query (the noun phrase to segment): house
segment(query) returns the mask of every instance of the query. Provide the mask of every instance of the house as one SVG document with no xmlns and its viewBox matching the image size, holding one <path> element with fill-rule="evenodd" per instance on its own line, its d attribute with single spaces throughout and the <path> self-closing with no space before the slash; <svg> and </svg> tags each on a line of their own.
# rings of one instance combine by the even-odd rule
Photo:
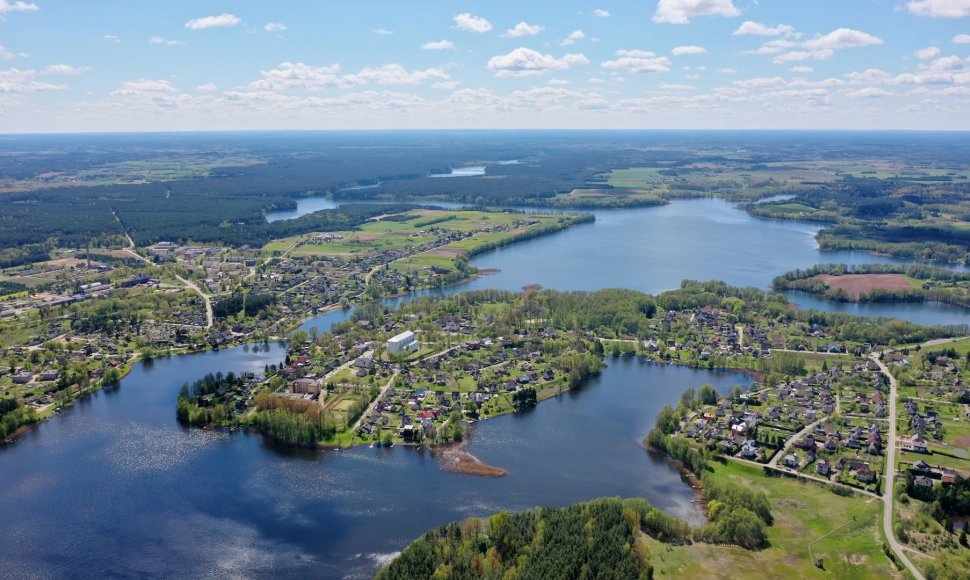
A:
<svg viewBox="0 0 970 580">
<path fill-rule="evenodd" d="M 920 460 L 913 464 L 912 471 L 917 472 L 926 473 L 931 472 L 932 468 L 929 464 L 922 460 Z"/>
<path fill-rule="evenodd" d="M 388 340 L 386 344 L 390 354 L 397 355 L 405 353 L 415 352 L 420 348 L 413 331 L 405 331 Z"/>
<path fill-rule="evenodd" d="M 909 451 L 921 453 L 928 453 L 927 442 L 923 437 L 916 435 L 913 436 L 906 436 L 900 437 L 900 441 L 901 449 L 905 451 Z"/>
<path fill-rule="evenodd" d="M 308 378 L 301 378 L 293 381 L 291 388 L 293 393 L 302 394 L 319 394 L 321 389 L 321 385 L 316 379 Z"/>
<path fill-rule="evenodd" d="M 864 467 L 856 471 L 856 477 L 860 482 L 869 483 L 875 481 L 876 475 L 875 471 L 872 470 L 867 467 Z"/>
<path fill-rule="evenodd" d="M 798 459 L 796 455 L 792 454 L 789 454 L 784 457 L 783 461 L 786 467 L 793 468 L 798 468 Z"/>
<path fill-rule="evenodd" d="M 942 474 L 941 481 L 944 485 L 948 485 L 955 484 L 957 480 L 957 474 L 954 470 L 950 469 L 944 469 Z"/>
<path fill-rule="evenodd" d="M 57 370 L 45 370 L 38 375 L 38 379 L 45 382 L 57 380 L 60 376 L 60 372 Z"/>
<path fill-rule="evenodd" d="M 928 488 L 932 488 L 933 484 L 932 480 L 928 477 L 920 475 L 915 477 L 913 482 L 916 487 Z"/>
<path fill-rule="evenodd" d="M 824 460 L 820 460 L 816 466 L 816 470 L 818 474 L 824 476 L 828 476 L 831 471 L 831 467 L 828 461 Z"/>
<path fill-rule="evenodd" d="M 26 384 L 30 382 L 33 378 L 33 374 L 29 372 L 20 372 L 12 376 L 12 379 L 15 384 Z"/>
</svg>

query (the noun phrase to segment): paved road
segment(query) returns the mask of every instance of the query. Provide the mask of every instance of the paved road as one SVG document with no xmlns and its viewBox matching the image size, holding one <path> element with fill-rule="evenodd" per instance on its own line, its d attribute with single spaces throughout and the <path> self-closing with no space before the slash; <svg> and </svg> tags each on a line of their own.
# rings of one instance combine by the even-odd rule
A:
<svg viewBox="0 0 970 580">
<path fill-rule="evenodd" d="M 186 287 L 196 292 L 204 301 L 207 321 L 206 328 L 209 329 L 213 328 L 214 320 L 213 309 L 211 301 L 208 295 L 203 292 L 196 284 L 178 275 L 175 275 L 176 278 L 186 285 Z"/>
<path fill-rule="evenodd" d="M 786 440 L 784 447 L 777 453 L 773 456 L 768 465 L 771 467 L 777 467 L 778 461 L 786 455 L 793 444 L 800 440 L 813 431 L 814 429 L 821 421 L 821 419 L 806 426 L 800 431 Z"/>
<path fill-rule="evenodd" d="M 881 373 L 888 378 L 890 386 L 889 401 L 889 424 L 888 443 L 886 451 L 886 462 L 887 466 L 883 489 L 883 498 L 884 507 L 883 522 L 884 532 L 888 542 L 897 557 L 909 570 L 917 580 L 924 580 L 924 577 L 904 553 L 904 548 L 895 538 L 892 525 L 893 509 L 893 496 L 896 461 L 895 457 L 897 444 L 896 426 L 897 422 L 897 382 L 885 364 L 878 357 L 877 352 L 869 356 L 879 367 Z"/>
</svg>

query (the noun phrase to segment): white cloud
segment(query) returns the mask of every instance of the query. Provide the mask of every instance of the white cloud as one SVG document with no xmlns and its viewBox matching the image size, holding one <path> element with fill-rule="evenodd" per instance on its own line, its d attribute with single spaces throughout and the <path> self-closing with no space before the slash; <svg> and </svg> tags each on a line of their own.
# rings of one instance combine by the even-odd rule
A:
<svg viewBox="0 0 970 580">
<path fill-rule="evenodd" d="M 854 72 L 844 75 L 851 84 L 863 84 L 867 85 L 886 84 L 893 82 L 893 75 L 880 69 L 871 68 L 860 72 Z"/>
<path fill-rule="evenodd" d="M 264 25 L 264 30 L 268 32 L 282 32 L 287 30 L 287 26 L 282 23 L 271 22 Z"/>
<path fill-rule="evenodd" d="M 394 33 L 394 31 L 382 27 L 382 28 L 373 29 L 372 32 L 377 35 L 383 36 L 387 36 L 395 34 Z"/>
<path fill-rule="evenodd" d="M 112 96 L 137 96 L 151 94 L 169 94 L 179 92 L 168 80 L 156 80 L 140 79 L 136 81 L 123 81 L 119 88 L 111 93 Z"/>
<path fill-rule="evenodd" d="M 71 65 L 61 64 L 57 64 L 53 65 L 50 65 L 44 68 L 41 72 L 41 74 L 70 75 L 79 75 L 91 70 L 91 67 L 76 67 Z"/>
<path fill-rule="evenodd" d="M 820 49 L 822 50 L 804 51 L 795 51 L 784 53 L 774 57 L 773 62 L 777 64 L 783 64 L 791 62 L 796 62 L 808 60 L 827 60 L 834 56 L 834 50 L 828 49 Z"/>
<path fill-rule="evenodd" d="M 184 28 L 191 30 L 200 30 L 219 27 L 232 27 L 239 24 L 243 21 L 238 17 L 232 14 L 226 13 L 219 14 L 221 15 L 203 17 L 190 20 L 185 23 Z"/>
<path fill-rule="evenodd" d="M 110 42 L 117 43 L 121 42 L 121 38 L 115 35 L 107 34 L 103 36 L 103 39 Z"/>
<path fill-rule="evenodd" d="M 735 81 L 733 84 L 743 88 L 773 88 L 782 87 L 787 84 L 784 78 L 780 77 L 772 77 L 768 78 L 764 77 Z"/>
<path fill-rule="evenodd" d="M 543 54 L 528 48 L 520 47 L 505 55 L 495 56 L 488 61 L 487 68 L 495 73 L 499 77 L 517 77 L 539 75 L 552 70 L 562 70 L 567 69 L 574 65 L 589 64 L 588 59 L 582 54 L 568 54 L 559 59 L 547 54 Z"/>
<path fill-rule="evenodd" d="M 814 68 L 806 66 L 798 66 L 790 68 L 789 71 L 795 73 L 810 73 L 814 71 Z"/>
<path fill-rule="evenodd" d="M 506 37 L 515 38 L 539 34 L 544 28 L 542 25 L 530 25 L 524 21 L 521 21 L 513 27 L 507 30 L 502 36 Z"/>
<path fill-rule="evenodd" d="M 0 15 L 18 12 L 31 12 L 39 10 L 39 8 L 36 4 L 19 0 L 11 2 L 8 0 L 0 0 Z"/>
<path fill-rule="evenodd" d="M 772 27 L 759 22 L 751 21 L 745 21 L 731 34 L 736 35 L 775 36 L 797 36 L 794 27 L 786 24 L 782 24 Z"/>
<path fill-rule="evenodd" d="M 659 0 L 653 20 L 659 23 L 684 24 L 688 23 L 692 17 L 716 15 L 727 17 L 732 17 L 740 15 L 740 11 L 733 4 L 732 0 Z"/>
<path fill-rule="evenodd" d="M 674 56 L 687 55 L 692 55 L 708 53 L 706 49 L 702 47 L 694 45 L 686 45 L 684 46 L 679 46 L 672 49 L 672 53 Z"/>
<path fill-rule="evenodd" d="M 0 70 L 0 93 L 24 93 L 49 90 L 63 90 L 67 88 L 65 85 L 57 85 L 36 80 L 37 71 L 33 70 L 23 70 L 12 68 L 5 70 Z"/>
<path fill-rule="evenodd" d="M 952 42 L 956 44 L 970 44 L 970 34 L 959 34 L 953 37 Z"/>
<path fill-rule="evenodd" d="M 695 87 L 692 85 L 682 84 L 678 84 L 662 83 L 658 86 L 661 90 L 670 91 L 682 91 L 693 90 Z"/>
<path fill-rule="evenodd" d="M 16 55 L 8 50 L 2 45 L 0 45 L 0 58 L 6 60 L 10 60 L 16 57 Z"/>
<path fill-rule="evenodd" d="M 723 67 L 718 69 L 718 72 L 724 74 L 736 74 L 738 71 L 735 69 L 727 67 Z"/>
<path fill-rule="evenodd" d="M 798 43 L 792 41 L 779 39 L 766 42 L 753 53 L 763 55 L 770 55 L 777 54 L 798 46 Z"/>
<path fill-rule="evenodd" d="M 652 52 L 639 50 L 618 50 L 616 54 L 618 58 L 602 63 L 602 67 L 615 70 L 626 70 L 632 73 L 650 73 L 669 72 L 671 64 L 670 58 L 659 56 Z"/>
<path fill-rule="evenodd" d="M 870 34 L 857 30 L 845 28 L 840 28 L 823 36 L 819 36 L 804 42 L 803 47 L 813 50 L 831 50 L 884 44 L 883 40 Z"/>
<path fill-rule="evenodd" d="M 855 99 L 864 98 L 877 98 L 890 96 L 895 94 L 880 87 L 867 87 L 862 89 L 849 90 L 844 93 L 847 97 Z"/>
<path fill-rule="evenodd" d="M 453 19 L 457 28 L 463 30 L 479 33 L 485 33 L 491 31 L 493 27 L 491 23 L 486 19 L 482 17 L 476 16 L 466 12 L 455 16 Z"/>
<path fill-rule="evenodd" d="M 425 43 L 421 48 L 425 50 L 451 50 L 455 48 L 454 43 L 448 40 L 441 40 L 439 41 L 434 41 Z"/>
<path fill-rule="evenodd" d="M 573 30 L 566 38 L 562 40 L 560 44 L 564 46 L 575 44 L 576 42 L 585 38 L 585 33 L 581 30 Z"/>
<path fill-rule="evenodd" d="M 605 17 L 610 17 L 610 13 L 608 10 L 602 9 L 595 9 L 593 12 L 595 16 L 600 17 L 607 18 Z"/>
<path fill-rule="evenodd" d="M 917 58 L 921 60 L 926 60 L 934 58 L 941 53 L 940 48 L 933 46 L 922 49 L 918 50 L 914 53 Z"/>
<path fill-rule="evenodd" d="M 458 88 L 462 83 L 456 80 L 450 80 L 448 81 L 440 81 L 432 84 L 431 87 L 438 90 L 454 90 Z"/>
<path fill-rule="evenodd" d="M 153 36 L 147 41 L 151 44 L 159 45 L 176 46 L 180 46 L 186 44 L 182 41 L 173 40 L 162 38 L 164 37 Z"/>
<path fill-rule="evenodd" d="M 214 83 L 208 82 L 210 83 L 205 83 L 197 86 L 195 91 L 202 93 L 209 93 L 217 91 L 217 87 Z"/>
<path fill-rule="evenodd" d="M 959 18 L 970 16 L 970 0 L 910 0 L 907 4 L 908 10 L 912 13 L 923 16 L 927 16 L 941 18 Z"/>
<path fill-rule="evenodd" d="M 366 84 L 391 85 L 415 85 L 430 80 L 449 81 L 449 75 L 440 69 L 434 68 L 410 71 L 398 64 L 389 64 L 374 68 L 365 68 L 354 74 L 340 75 L 341 69 L 339 64 L 317 67 L 301 63 L 282 62 L 276 69 L 261 71 L 263 78 L 248 84 L 247 88 L 252 91 L 278 91 L 290 89 L 300 89 L 312 91 L 328 88 L 339 88 L 344 89 Z"/>
</svg>

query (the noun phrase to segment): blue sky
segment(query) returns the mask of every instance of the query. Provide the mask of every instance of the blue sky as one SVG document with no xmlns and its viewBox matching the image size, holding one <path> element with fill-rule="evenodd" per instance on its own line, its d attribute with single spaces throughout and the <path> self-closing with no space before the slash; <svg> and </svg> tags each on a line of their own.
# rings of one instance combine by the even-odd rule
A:
<svg viewBox="0 0 970 580">
<path fill-rule="evenodd" d="M 443 1 L 439 0 L 261 1 L 0 0 L 0 132 L 282 129 L 479 128 L 827 128 L 970 129 L 970 0 L 763 0 Z"/>
</svg>

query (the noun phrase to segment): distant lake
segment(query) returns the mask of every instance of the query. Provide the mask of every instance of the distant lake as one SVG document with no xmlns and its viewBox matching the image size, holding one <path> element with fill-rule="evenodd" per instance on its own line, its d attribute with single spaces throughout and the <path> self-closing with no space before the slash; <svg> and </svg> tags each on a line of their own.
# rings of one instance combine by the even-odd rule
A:
<svg viewBox="0 0 970 580">
<path fill-rule="evenodd" d="M 428 177 L 437 178 L 468 177 L 485 175 L 486 170 L 486 166 L 469 166 L 471 167 L 454 168 L 453 167 L 449 173 L 432 174 Z"/>
<path fill-rule="evenodd" d="M 706 198 L 674 201 L 668 205 L 633 209 L 595 211 L 596 221 L 550 235 L 502 248 L 475 257 L 472 262 L 476 267 L 500 270 L 464 284 L 433 291 L 443 295 L 474 289 L 496 288 L 516 291 L 530 283 L 557 290 L 592 290 L 617 287 L 630 288 L 653 294 L 679 287 L 683 279 L 720 280 L 740 287 L 768 288 L 773 278 L 794 268 L 806 268 L 819 263 L 915 263 L 863 252 L 822 252 L 814 238 L 820 225 L 755 218 L 725 200 Z M 858 304 L 829 302 L 802 292 L 789 292 L 789 299 L 803 308 L 875 316 L 893 317 L 924 324 L 970 324 L 970 309 L 935 303 L 904 303 Z M 318 324 L 312 320 L 303 326 L 309 328 Z M 324 320 L 336 315 L 329 312 Z"/>
</svg>

